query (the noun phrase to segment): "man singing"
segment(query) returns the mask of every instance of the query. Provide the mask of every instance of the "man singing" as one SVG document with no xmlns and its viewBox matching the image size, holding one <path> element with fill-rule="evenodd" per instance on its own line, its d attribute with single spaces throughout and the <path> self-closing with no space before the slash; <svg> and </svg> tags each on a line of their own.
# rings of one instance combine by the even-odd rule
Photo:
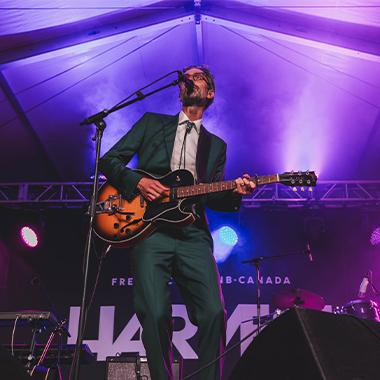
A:
<svg viewBox="0 0 380 380">
<path fill-rule="evenodd" d="M 235 180 L 236 190 L 211 194 L 200 198 L 194 208 L 196 219 L 194 223 L 186 227 L 161 226 L 154 233 L 133 247 L 134 281 L 134 304 L 136 313 L 143 328 L 143 341 L 147 356 L 152 380 L 172 380 L 173 376 L 171 371 L 172 329 L 171 302 L 168 283 L 172 277 L 178 286 L 184 299 L 191 322 L 198 327 L 199 363 L 201 367 L 214 360 L 222 353 L 225 346 L 225 312 L 218 271 L 213 254 L 213 244 L 205 216 L 205 207 L 221 211 L 238 211 L 242 195 L 250 194 L 256 186 L 247 174 Z M 179 97 L 182 104 L 182 111 L 175 116 L 153 113 L 146 113 L 119 142 L 114 145 L 101 159 L 100 168 L 112 185 L 116 187 L 127 200 L 141 194 L 149 202 L 155 201 L 164 195 L 169 189 L 157 180 L 145 177 L 126 166 L 134 154 L 138 154 L 138 168 L 159 177 L 173 170 L 185 168 L 192 172 L 198 183 L 209 183 L 223 180 L 226 157 L 226 142 L 206 130 L 202 124 L 203 112 L 213 103 L 215 92 L 214 79 L 210 71 L 202 66 L 191 66 L 182 70 L 186 80 L 179 85 Z M 204 380 L 216 380 L 221 378 L 221 359 L 203 370 L 196 378 Z"/>
</svg>

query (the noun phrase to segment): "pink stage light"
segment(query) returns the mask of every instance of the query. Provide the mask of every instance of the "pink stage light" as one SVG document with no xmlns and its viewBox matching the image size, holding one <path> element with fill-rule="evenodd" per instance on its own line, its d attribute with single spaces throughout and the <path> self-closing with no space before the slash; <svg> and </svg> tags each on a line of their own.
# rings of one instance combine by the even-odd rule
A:
<svg viewBox="0 0 380 380">
<path fill-rule="evenodd" d="M 39 242 L 37 234 L 31 227 L 27 226 L 23 226 L 20 231 L 20 233 L 23 243 L 29 247 L 34 248 L 38 245 Z"/>
</svg>

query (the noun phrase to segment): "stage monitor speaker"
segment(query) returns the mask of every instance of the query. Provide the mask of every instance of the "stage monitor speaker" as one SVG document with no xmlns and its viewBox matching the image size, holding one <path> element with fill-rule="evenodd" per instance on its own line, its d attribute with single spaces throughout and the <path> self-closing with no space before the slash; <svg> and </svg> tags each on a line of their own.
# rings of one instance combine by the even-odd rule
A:
<svg viewBox="0 0 380 380">
<path fill-rule="evenodd" d="M 371 380 L 380 379 L 380 323 L 372 321 L 363 320 L 349 315 L 337 315 L 330 313 L 298 308 L 294 308 L 287 311 L 273 321 L 256 337 L 240 359 L 230 375 L 229 380 L 271 380 L 275 379 L 288 380 Z"/>
<path fill-rule="evenodd" d="M 143 357 L 129 356 L 120 355 L 122 356 L 108 357 L 106 359 L 106 380 L 151 380 L 147 359 Z M 172 368 L 174 380 L 181 380 L 181 361 L 175 360 L 172 364 Z M 138 376 L 139 373 L 140 379 Z"/>
</svg>

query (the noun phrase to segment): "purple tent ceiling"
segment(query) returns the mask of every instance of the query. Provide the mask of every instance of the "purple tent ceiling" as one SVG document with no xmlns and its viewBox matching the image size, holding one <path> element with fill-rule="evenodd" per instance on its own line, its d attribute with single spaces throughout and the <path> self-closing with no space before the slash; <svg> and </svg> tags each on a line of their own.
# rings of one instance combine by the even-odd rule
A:
<svg viewBox="0 0 380 380">
<path fill-rule="evenodd" d="M 107 1 L 80 1 L 50 1 L 48 8 L 45 1 L 29 1 L 26 9 L 24 1 L 0 1 L 0 139 L 1 181 L 47 180 L 87 180 L 91 176 L 93 155 L 92 128 L 79 126 L 79 122 L 87 116 L 104 108 L 108 108 L 141 86 L 171 71 L 193 63 L 206 63 L 215 74 L 217 83 L 216 100 L 205 116 L 204 124 L 209 130 L 222 136 L 228 143 L 228 177 L 233 177 L 245 171 L 264 174 L 292 169 L 314 169 L 325 179 L 343 179 L 380 178 L 380 45 L 380 1 L 334 1 L 334 6 L 328 1 L 260 1 Z M 145 111 L 176 113 L 179 109 L 177 88 L 170 88 L 164 92 L 110 116 L 103 142 L 103 152 L 113 145 Z"/>
</svg>

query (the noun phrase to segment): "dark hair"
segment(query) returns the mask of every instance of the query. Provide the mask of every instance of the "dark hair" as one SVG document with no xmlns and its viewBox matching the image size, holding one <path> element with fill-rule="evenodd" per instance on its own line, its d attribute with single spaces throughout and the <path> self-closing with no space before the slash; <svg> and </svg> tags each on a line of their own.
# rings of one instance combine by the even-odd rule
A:
<svg viewBox="0 0 380 380">
<path fill-rule="evenodd" d="M 209 69 L 204 65 L 191 65 L 184 68 L 183 68 L 182 72 L 184 73 L 189 70 L 194 68 L 202 71 L 206 78 L 207 85 L 209 90 L 211 90 L 215 92 L 215 82 L 214 77 Z M 207 100 L 206 108 L 207 108 L 213 103 L 214 99 L 214 98 Z"/>
</svg>

